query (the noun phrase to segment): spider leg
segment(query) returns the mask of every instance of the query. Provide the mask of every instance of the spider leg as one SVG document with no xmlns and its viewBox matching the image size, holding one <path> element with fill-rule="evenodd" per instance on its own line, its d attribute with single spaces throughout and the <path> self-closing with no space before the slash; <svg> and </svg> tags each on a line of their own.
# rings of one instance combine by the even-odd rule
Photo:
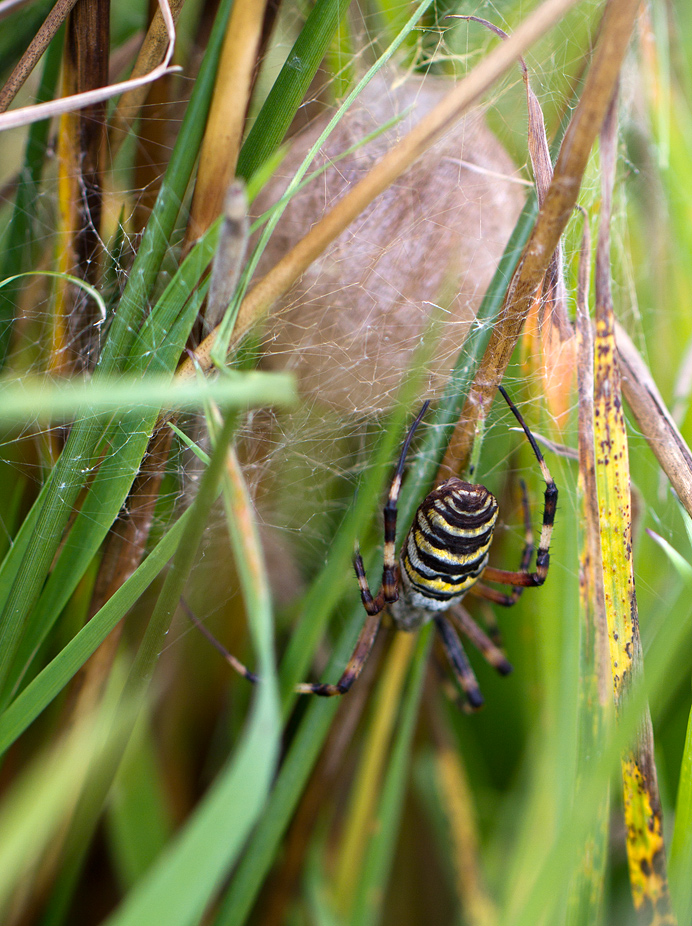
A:
<svg viewBox="0 0 692 926">
<path fill-rule="evenodd" d="M 525 571 L 514 572 L 487 567 L 482 575 L 489 581 L 521 587 L 533 587 L 543 585 L 547 576 L 549 565 L 549 549 L 554 523 L 558 494 L 557 488 L 541 452 L 534 438 L 519 411 L 509 398 L 503 387 L 499 385 L 499 389 L 523 430 L 533 450 L 540 467 L 545 483 L 543 520 L 536 560 L 536 570 L 532 573 Z"/>
<path fill-rule="evenodd" d="M 306 683 L 296 685 L 294 690 L 298 693 L 309 693 L 325 696 L 332 696 L 346 693 L 360 674 L 374 643 L 381 621 L 381 612 L 368 616 L 359 637 L 353 654 L 339 682 L 335 685 Z M 255 685 L 262 680 L 248 669 L 219 642 L 194 613 L 182 598 L 181 605 L 193 623 L 236 672 Z"/>
<path fill-rule="evenodd" d="M 511 594 L 507 594 L 489 587 L 479 582 L 468 590 L 468 594 L 491 602 L 500 606 L 509 607 L 515 605 L 521 594 L 516 594 L 514 588 Z"/>
<path fill-rule="evenodd" d="M 357 545 L 354 560 L 354 566 L 359 585 L 362 603 L 368 615 L 351 658 L 339 681 L 335 684 L 303 683 L 295 688 L 300 693 L 309 693 L 329 697 L 343 694 L 348 691 L 360 674 L 374 643 L 381 621 L 381 614 L 387 603 L 398 601 L 398 565 L 396 559 L 396 535 L 397 503 L 400 491 L 407 453 L 415 432 L 429 405 L 426 401 L 409 430 L 401 451 L 396 471 L 390 485 L 387 501 L 384 507 L 384 548 L 382 582 L 377 595 L 373 596 L 369 587 L 362 558 Z"/>
<path fill-rule="evenodd" d="M 482 611 L 483 613 L 483 620 L 482 625 L 485 631 L 497 648 L 503 648 L 503 642 L 500 628 L 496 618 L 494 610 L 490 606 L 488 602 L 483 601 Z"/>
<path fill-rule="evenodd" d="M 522 506 L 524 522 L 525 543 L 518 571 L 523 574 L 528 572 L 534 548 L 533 536 L 526 483 L 521 479 L 520 483 L 522 494 Z M 469 593 L 475 596 L 505 607 L 513 606 L 517 602 L 523 591 L 523 586 L 514 586 L 510 594 L 493 589 L 479 582 L 469 589 Z M 482 575 L 487 575 L 487 568 Z"/>
<path fill-rule="evenodd" d="M 467 699 L 469 709 L 475 711 L 482 707 L 484 700 L 479 688 L 475 675 L 464 650 L 461 642 L 452 624 L 443 616 L 436 616 L 434 621 L 446 654 L 455 676 Z"/>
<path fill-rule="evenodd" d="M 386 504 L 384 508 L 384 548 L 382 590 L 385 603 L 395 602 L 398 598 L 398 568 L 395 545 L 396 538 L 397 506 L 407 454 L 416 430 L 429 406 L 430 402 L 426 401 L 411 426 L 402 447 L 396 471 L 391 483 Z M 358 575 L 358 563 L 355 569 Z"/>
<path fill-rule="evenodd" d="M 512 667 L 505 655 L 495 644 L 491 639 L 476 623 L 462 606 L 458 604 L 452 607 L 448 613 L 457 627 L 481 653 L 488 663 L 501 675 L 506 675 L 512 673 Z"/>
<path fill-rule="evenodd" d="M 376 596 L 371 593 L 365 572 L 361 555 L 357 543 L 355 552 L 354 565 L 359 584 L 362 602 L 367 613 L 371 615 L 379 613 L 387 603 L 392 603 L 398 600 L 398 566 L 396 556 L 396 539 L 397 505 L 408 450 L 416 430 L 430 403 L 426 401 L 410 428 L 402 447 L 397 467 L 389 489 L 387 501 L 384 507 L 384 536 L 383 569 L 381 586 Z"/>
<path fill-rule="evenodd" d="M 240 675 L 249 681 L 254 684 L 259 681 L 259 677 L 248 669 L 220 643 L 194 613 L 185 600 L 181 596 L 180 603 L 190 620 L 235 671 Z"/>
<path fill-rule="evenodd" d="M 299 684 L 295 687 L 295 691 L 302 694 L 314 694 L 320 696 L 329 697 L 346 694 L 359 676 L 370 653 L 376 638 L 381 622 L 381 608 L 380 611 L 372 614 L 368 614 L 360 634 L 353 653 L 339 681 L 335 684 L 305 683 Z"/>
</svg>

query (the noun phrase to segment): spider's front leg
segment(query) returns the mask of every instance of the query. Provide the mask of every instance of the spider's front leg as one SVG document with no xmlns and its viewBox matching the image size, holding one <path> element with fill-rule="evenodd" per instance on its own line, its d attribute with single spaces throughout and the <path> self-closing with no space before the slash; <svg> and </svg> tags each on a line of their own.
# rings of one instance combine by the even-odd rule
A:
<svg viewBox="0 0 692 926">
<path fill-rule="evenodd" d="M 542 585 L 547 577 L 550 559 L 549 551 L 557 505 L 558 491 L 544 458 L 532 434 L 520 413 L 501 385 L 499 390 L 522 428 L 531 446 L 541 471 L 545 483 L 543 521 L 536 559 L 536 570 L 532 573 L 527 571 L 513 572 L 490 567 L 486 568 L 483 575 L 484 579 L 501 584 L 506 584 L 516 587 L 534 587 Z"/>
</svg>

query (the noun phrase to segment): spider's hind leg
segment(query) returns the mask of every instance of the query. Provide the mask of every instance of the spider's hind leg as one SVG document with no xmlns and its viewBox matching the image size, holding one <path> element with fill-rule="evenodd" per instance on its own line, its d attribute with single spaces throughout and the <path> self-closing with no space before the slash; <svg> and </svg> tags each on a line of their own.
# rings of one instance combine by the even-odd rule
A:
<svg viewBox="0 0 692 926">
<path fill-rule="evenodd" d="M 536 441 L 520 413 L 502 386 L 497 386 L 523 430 L 530 444 L 540 468 L 545 483 L 543 520 L 536 558 L 535 572 L 522 571 L 514 572 L 487 567 L 484 572 L 485 580 L 513 586 L 532 587 L 542 586 L 547 577 L 550 559 L 549 551 L 557 506 L 558 490 Z"/>
<path fill-rule="evenodd" d="M 296 685 L 295 691 L 302 694 L 313 694 L 325 697 L 330 697 L 345 694 L 349 690 L 360 674 L 373 647 L 381 623 L 382 609 L 376 612 L 368 615 L 361 631 L 353 653 L 340 679 L 336 684 L 304 683 Z"/>
<path fill-rule="evenodd" d="M 435 616 L 434 621 L 446 655 L 457 680 L 466 697 L 469 710 L 475 711 L 483 707 L 484 701 L 474 673 L 462 644 L 452 624 L 443 616 Z"/>
<path fill-rule="evenodd" d="M 447 613 L 459 630 L 479 651 L 490 665 L 501 675 L 506 675 L 512 673 L 512 666 L 502 651 L 471 617 L 463 606 L 456 604 Z"/>
</svg>

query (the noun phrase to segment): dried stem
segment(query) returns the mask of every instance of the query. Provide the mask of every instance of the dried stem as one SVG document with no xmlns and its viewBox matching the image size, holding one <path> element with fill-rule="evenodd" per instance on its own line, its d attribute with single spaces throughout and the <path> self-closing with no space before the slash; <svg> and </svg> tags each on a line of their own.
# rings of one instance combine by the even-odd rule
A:
<svg viewBox="0 0 692 926">
<path fill-rule="evenodd" d="M 53 7 L 18 63 L 13 70 L 0 92 L 0 113 L 5 112 L 29 76 L 72 9 L 78 0 L 58 0 Z"/>
<path fill-rule="evenodd" d="M 638 0 L 610 0 L 605 9 L 600 36 L 580 101 L 566 132 L 550 185 L 532 233 L 507 292 L 503 307 L 464 407 L 441 469 L 444 474 L 463 471 L 469 456 L 477 426 L 487 415 L 496 391 L 513 352 L 526 317 L 537 295 L 553 254 L 575 206 L 590 152 L 607 110 L 629 42 L 639 6 Z"/>
<path fill-rule="evenodd" d="M 685 509 L 692 517 L 692 454 L 666 406 L 646 364 L 624 329 L 616 323 L 616 338 L 623 393 L 642 433 L 667 476 Z"/>
<path fill-rule="evenodd" d="M 249 96 L 255 70 L 256 58 L 262 35 L 266 0 L 236 0 L 233 5 L 221 55 L 213 97 L 200 154 L 200 163 L 186 239 L 188 245 L 203 234 L 220 213 L 226 191 L 234 175 L 244 127 Z"/>
</svg>

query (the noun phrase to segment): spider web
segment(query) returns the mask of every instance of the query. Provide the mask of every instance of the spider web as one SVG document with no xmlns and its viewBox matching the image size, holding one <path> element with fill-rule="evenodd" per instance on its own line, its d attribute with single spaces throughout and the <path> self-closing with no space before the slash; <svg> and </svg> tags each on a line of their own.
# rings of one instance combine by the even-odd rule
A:
<svg viewBox="0 0 692 926">
<path fill-rule="evenodd" d="M 526 105 L 519 67 L 501 82 L 490 97 L 391 190 L 381 196 L 310 270 L 273 313 L 256 344 L 264 369 L 289 369 L 298 376 L 300 407 L 282 412 L 252 411 L 241 425 L 239 443 L 279 601 L 293 600 L 326 557 L 330 539 L 352 501 L 384 417 L 392 407 L 418 344 L 428 336 L 437 342 L 424 371 L 421 398 L 440 396 L 533 180 L 526 152 Z M 470 70 L 496 40 L 477 24 L 459 23 L 452 30 L 440 14 L 357 102 L 325 146 L 312 168 L 319 173 L 293 198 L 260 264 L 259 274 L 268 270 L 355 181 L 447 92 L 452 80 Z M 293 146 L 251 208 L 257 216 L 279 198 L 295 167 L 334 110 L 339 83 L 366 68 L 384 36 L 381 20 L 364 5 L 353 7 L 349 22 L 359 53 L 320 73 L 296 121 Z M 569 81 L 579 71 L 582 47 L 574 37 L 593 28 L 596 3 L 585 4 L 528 58 L 531 81 L 543 107 L 550 134 L 567 107 Z M 133 171 L 118 165 L 108 174 L 104 200 L 104 273 L 113 303 L 124 285 L 139 239 L 136 217 L 150 185 L 135 185 Z M 18 310 L 16 342 L 21 344 L 25 372 L 42 372 L 53 294 L 49 283 L 39 277 L 27 287 Z M 5 435 L 0 443 L 0 465 L 37 484 L 44 478 L 49 440 L 63 432 L 32 423 Z M 505 409 L 490 419 L 478 477 L 501 496 L 504 474 L 523 438 L 507 432 L 508 415 Z M 169 465 L 160 517 L 188 501 L 199 470 L 193 455 L 177 447 Z M 261 99 L 289 51 L 301 20 L 290 8 L 283 15 L 260 76 L 256 96 Z M 166 121 L 169 137 L 160 144 L 161 162 L 150 164 L 152 177 L 162 172 L 193 81 L 184 74 L 175 78 L 179 104 L 147 110 Z M 228 556 L 220 511 L 210 529 L 194 584 L 199 587 L 218 574 Z M 36 221 L 38 246 L 49 254 L 55 243 L 57 189 L 49 168 L 43 185 Z M 622 292 L 615 297 L 636 317 L 635 271 L 628 261 L 623 204 L 618 226 Z M 520 403 L 542 392 L 539 371 L 527 363 L 514 367 L 508 388 Z M 19 132 L 3 143 L 5 179 L 13 177 L 22 158 Z M 572 312 L 578 230 L 570 227 L 566 242 L 569 308 Z M 486 2 L 472 12 L 511 31 L 501 5 Z M 185 210 L 171 242 L 163 283 L 177 266 Z M 582 199 L 587 206 L 599 197 L 596 172 L 586 178 Z M 521 516 L 517 506 L 505 522 L 520 546 Z M 567 445 L 576 446 L 573 413 L 559 438 Z M 234 594 L 232 574 L 219 584 L 218 599 Z M 116 164 L 127 164 L 137 140 L 127 140 Z M 188 420 L 190 434 L 203 440 L 200 428 Z M 533 468 L 529 454 L 520 465 Z"/>
</svg>

